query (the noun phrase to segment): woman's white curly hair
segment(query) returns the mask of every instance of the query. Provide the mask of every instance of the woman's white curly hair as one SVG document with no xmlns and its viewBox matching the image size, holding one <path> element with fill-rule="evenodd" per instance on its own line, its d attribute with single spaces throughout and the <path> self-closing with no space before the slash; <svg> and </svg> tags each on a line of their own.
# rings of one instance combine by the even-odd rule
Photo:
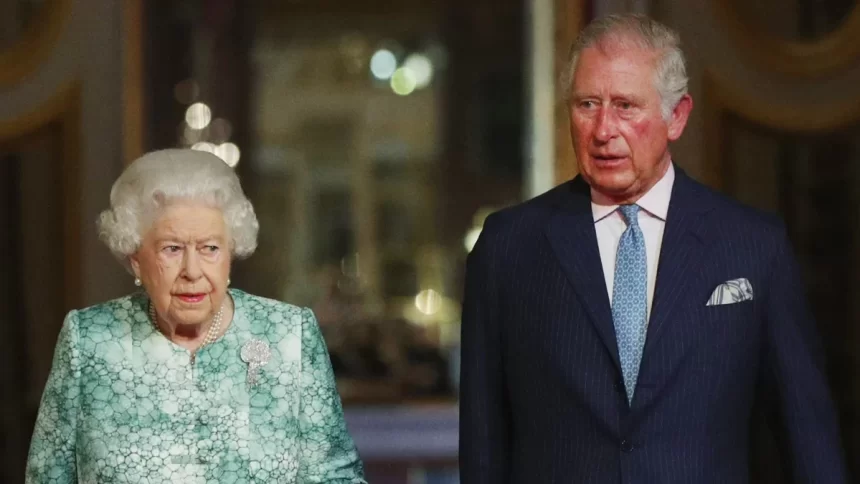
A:
<svg viewBox="0 0 860 484">
<path fill-rule="evenodd" d="M 146 233 L 157 218 L 160 209 L 176 201 L 187 201 L 203 203 L 221 211 L 229 231 L 231 253 L 235 258 L 249 257 L 256 250 L 259 225 L 253 206 L 244 194 L 238 178 L 233 169 L 213 154 L 189 149 L 169 149 L 147 153 L 130 164 L 112 186 L 110 197 L 110 208 L 100 214 L 98 225 L 100 238 L 117 258 L 128 268 L 128 257 L 137 252 Z"/>
</svg>

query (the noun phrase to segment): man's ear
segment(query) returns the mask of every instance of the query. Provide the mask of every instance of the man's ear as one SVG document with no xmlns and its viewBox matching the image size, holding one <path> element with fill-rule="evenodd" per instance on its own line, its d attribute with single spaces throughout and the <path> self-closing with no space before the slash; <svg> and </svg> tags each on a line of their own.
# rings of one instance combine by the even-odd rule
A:
<svg viewBox="0 0 860 484">
<path fill-rule="evenodd" d="M 668 137 L 669 141 L 675 141 L 682 135 L 693 107 L 693 102 L 692 98 L 689 94 L 685 94 L 675 107 L 668 122 Z"/>
</svg>

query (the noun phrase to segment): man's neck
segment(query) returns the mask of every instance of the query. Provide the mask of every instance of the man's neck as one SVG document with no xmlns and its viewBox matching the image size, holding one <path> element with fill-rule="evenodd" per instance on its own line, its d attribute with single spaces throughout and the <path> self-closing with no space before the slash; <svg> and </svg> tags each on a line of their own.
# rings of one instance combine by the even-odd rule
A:
<svg viewBox="0 0 860 484">
<path fill-rule="evenodd" d="M 631 204 L 635 203 L 665 177 L 672 162 L 669 157 L 663 167 L 659 176 L 653 178 L 648 184 L 641 187 L 633 193 L 615 194 L 601 192 L 593 188 L 591 190 L 591 198 L 592 202 L 598 205 L 605 205 L 607 206 Z"/>
</svg>

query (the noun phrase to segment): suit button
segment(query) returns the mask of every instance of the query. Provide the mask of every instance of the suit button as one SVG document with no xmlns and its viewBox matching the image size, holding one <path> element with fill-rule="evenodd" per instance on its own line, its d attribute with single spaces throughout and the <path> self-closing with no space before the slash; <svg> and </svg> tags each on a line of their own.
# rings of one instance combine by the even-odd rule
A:
<svg viewBox="0 0 860 484">
<path fill-rule="evenodd" d="M 623 452 L 628 453 L 632 452 L 635 448 L 633 444 L 628 440 L 622 440 L 620 447 Z"/>
</svg>

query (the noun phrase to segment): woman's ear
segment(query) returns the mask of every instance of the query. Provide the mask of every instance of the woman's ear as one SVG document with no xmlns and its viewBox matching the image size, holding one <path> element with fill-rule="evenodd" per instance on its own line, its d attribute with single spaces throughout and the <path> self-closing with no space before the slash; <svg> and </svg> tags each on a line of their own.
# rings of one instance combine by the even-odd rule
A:
<svg viewBox="0 0 860 484">
<path fill-rule="evenodd" d="M 129 256 L 129 260 L 130 266 L 136 278 L 140 279 L 140 264 L 136 254 Z"/>
</svg>

